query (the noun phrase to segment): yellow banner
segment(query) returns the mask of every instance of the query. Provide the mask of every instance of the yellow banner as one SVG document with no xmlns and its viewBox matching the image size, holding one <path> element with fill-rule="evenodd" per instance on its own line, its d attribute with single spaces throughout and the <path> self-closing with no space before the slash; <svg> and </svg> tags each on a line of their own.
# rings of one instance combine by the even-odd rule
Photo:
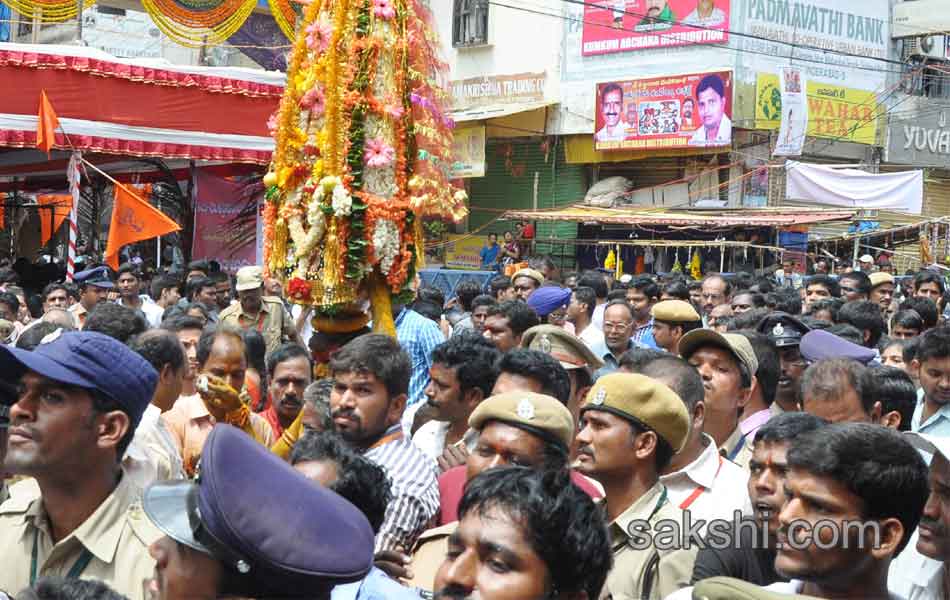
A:
<svg viewBox="0 0 950 600">
<path fill-rule="evenodd" d="M 808 120 L 807 135 L 819 138 L 830 138 L 870 145 L 875 145 L 877 140 L 878 120 L 882 115 L 875 93 L 816 82 L 808 80 L 807 84 Z M 782 102 L 778 75 L 759 73 L 757 77 L 755 113 L 755 129 L 777 130 L 780 126 Z"/>
<path fill-rule="evenodd" d="M 478 125 L 457 127 L 453 133 L 452 157 L 453 155 L 452 178 L 466 178 L 483 177 L 485 173 L 485 142 L 486 136 L 484 123 Z"/>
<path fill-rule="evenodd" d="M 445 266 L 449 268 L 480 270 L 481 266 L 481 262 L 480 253 L 486 242 L 487 236 L 483 235 L 482 236 L 448 235 L 450 243 L 445 246 Z"/>
</svg>

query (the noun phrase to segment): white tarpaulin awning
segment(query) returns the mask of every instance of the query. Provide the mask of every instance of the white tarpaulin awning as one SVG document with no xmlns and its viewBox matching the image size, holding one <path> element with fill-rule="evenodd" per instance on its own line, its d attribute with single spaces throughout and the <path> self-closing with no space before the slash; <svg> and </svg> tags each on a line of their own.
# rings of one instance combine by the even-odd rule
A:
<svg viewBox="0 0 950 600">
<path fill-rule="evenodd" d="M 532 111 L 552 105 L 555 102 L 536 102 L 532 103 L 524 103 L 481 106 L 452 111 L 449 116 L 456 122 L 467 122 L 500 118 L 524 112 Z"/>
<path fill-rule="evenodd" d="M 921 214 L 923 198 L 923 171 L 919 170 L 891 173 L 875 174 L 852 168 L 837 168 L 833 166 L 812 164 L 790 161 L 786 163 L 788 199 L 849 208 L 887 210 L 916 214 Z"/>
</svg>

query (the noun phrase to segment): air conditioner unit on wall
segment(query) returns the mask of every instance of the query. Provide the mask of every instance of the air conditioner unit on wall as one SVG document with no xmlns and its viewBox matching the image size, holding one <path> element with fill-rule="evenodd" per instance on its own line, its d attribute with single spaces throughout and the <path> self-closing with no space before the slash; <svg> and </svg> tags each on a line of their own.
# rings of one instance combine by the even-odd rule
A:
<svg viewBox="0 0 950 600">
<path fill-rule="evenodd" d="M 915 57 L 922 57 L 934 59 L 945 60 L 948 58 L 947 49 L 947 36 L 943 35 L 928 35 L 904 39 L 904 50 L 903 52 L 905 60 Z"/>
</svg>

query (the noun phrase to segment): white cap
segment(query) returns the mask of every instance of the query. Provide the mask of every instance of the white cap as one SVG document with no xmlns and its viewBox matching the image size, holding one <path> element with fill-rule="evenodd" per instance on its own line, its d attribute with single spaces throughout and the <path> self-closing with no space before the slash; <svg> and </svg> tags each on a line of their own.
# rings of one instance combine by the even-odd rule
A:
<svg viewBox="0 0 950 600">
<path fill-rule="evenodd" d="M 859 258 L 859 262 L 868 262 L 873 263 L 874 261 L 873 257 L 869 254 L 865 254 Z"/>
<path fill-rule="evenodd" d="M 629 283 L 633 280 L 633 276 L 629 274 L 624 274 L 620 277 L 619 281 L 624 284 L 628 284 Z"/>
</svg>

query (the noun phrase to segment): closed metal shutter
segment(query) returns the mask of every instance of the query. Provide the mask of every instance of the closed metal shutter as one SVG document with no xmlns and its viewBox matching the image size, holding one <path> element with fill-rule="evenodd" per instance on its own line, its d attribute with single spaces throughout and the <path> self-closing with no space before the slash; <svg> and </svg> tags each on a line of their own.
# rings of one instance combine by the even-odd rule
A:
<svg viewBox="0 0 950 600">
<path fill-rule="evenodd" d="M 942 217 L 950 215 L 950 178 L 937 177 L 929 173 L 924 182 L 924 197 L 922 211 L 923 215 L 929 217 Z"/>
</svg>

